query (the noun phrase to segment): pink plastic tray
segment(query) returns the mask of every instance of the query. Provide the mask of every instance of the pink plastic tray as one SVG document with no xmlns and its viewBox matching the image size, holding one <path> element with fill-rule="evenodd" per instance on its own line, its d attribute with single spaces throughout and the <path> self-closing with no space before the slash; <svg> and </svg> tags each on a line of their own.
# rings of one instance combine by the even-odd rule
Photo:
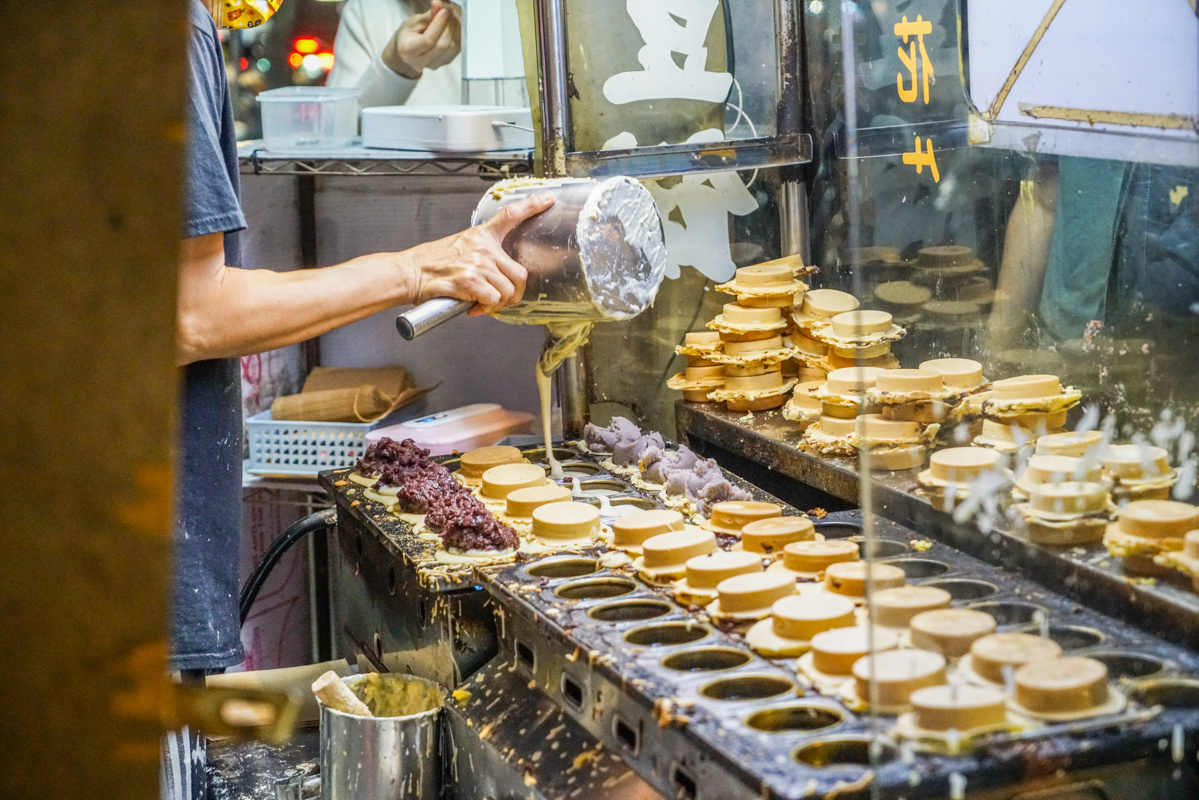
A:
<svg viewBox="0 0 1199 800">
<path fill-rule="evenodd" d="M 371 431 L 366 434 L 365 440 L 368 445 L 385 436 L 397 440 L 412 439 L 433 455 L 445 455 L 491 445 L 507 436 L 531 432 L 534 415 L 524 412 L 509 411 L 497 404 L 474 404 Z"/>
</svg>

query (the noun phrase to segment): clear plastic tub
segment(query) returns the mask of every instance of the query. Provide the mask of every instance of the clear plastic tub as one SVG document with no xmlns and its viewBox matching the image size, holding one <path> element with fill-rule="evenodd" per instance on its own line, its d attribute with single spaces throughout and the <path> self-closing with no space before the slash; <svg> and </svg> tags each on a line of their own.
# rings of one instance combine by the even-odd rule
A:
<svg viewBox="0 0 1199 800">
<path fill-rule="evenodd" d="M 287 87 L 258 93 L 257 98 L 261 106 L 264 147 L 269 150 L 325 150 L 349 147 L 353 142 L 358 132 L 358 89 L 352 88 L 303 87 Z"/>
</svg>

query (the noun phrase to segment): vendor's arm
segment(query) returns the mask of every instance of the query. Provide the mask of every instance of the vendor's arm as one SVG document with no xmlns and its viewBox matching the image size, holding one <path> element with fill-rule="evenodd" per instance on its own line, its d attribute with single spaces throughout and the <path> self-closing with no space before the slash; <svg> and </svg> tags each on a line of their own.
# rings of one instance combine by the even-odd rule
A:
<svg viewBox="0 0 1199 800">
<path fill-rule="evenodd" d="M 258 353 L 303 341 L 390 307 L 446 296 L 476 302 L 471 315 L 486 314 L 522 299 L 527 272 L 501 249 L 505 236 L 521 222 L 553 205 L 553 195 L 543 194 L 505 208 L 490 221 L 460 233 L 400 252 L 368 255 L 332 267 L 281 272 L 237 269 L 225 265 L 222 235 L 213 233 L 183 240 L 178 285 L 177 335 L 180 363 Z"/>
<path fill-rule="evenodd" d="M 344 12 L 335 41 L 336 62 L 328 81 L 329 86 L 355 86 L 360 90 L 359 103 L 362 108 L 405 104 L 425 69 L 437 69 L 448 64 L 458 55 L 461 45 L 461 7 L 448 0 L 434 0 L 428 12 L 408 16 L 380 48 L 378 41 L 378 20 L 371 20 L 364 2 L 350 3 Z"/>
<path fill-rule="evenodd" d="M 1026 184 L 1011 213 L 1005 235 L 1004 248 L 998 277 L 996 296 L 988 322 L 988 340 L 992 351 L 1013 347 L 1024 331 L 1028 329 L 1039 307 L 1053 233 L 1058 184 L 1057 172 L 1052 167 L 1044 166 Z"/>
</svg>

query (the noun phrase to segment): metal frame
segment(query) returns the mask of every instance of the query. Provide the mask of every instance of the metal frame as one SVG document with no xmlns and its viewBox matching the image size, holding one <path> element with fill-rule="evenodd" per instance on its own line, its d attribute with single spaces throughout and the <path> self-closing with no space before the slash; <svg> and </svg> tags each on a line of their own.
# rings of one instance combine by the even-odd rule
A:
<svg viewBox="0 0 1199 800">
<path fill-rule="evenodd" d="M 469 177 L 473 175 L 485 180 L 498 180 L 533 173 L 532 155 L 526 153 L 516 153 L 507 159 L 467 157 L 437 157 L 422 159 L 398 158 L 317 158 L 299 159 L 292 157 L 274 158 L 254 150 L 250 155 L 240 157 L 240 173 L 250 175 L 377 177 Z"/>
<path fill-rule="evenodd" d="M 724 142 L 650 146 L 623 150 L 575 151 L 570 105 L 571 78 L 567 61 L 566 0 L 536 0 L 537 61 L 540 81 L 541 140 L 544 156 L 544 171 L 547 176 L 601 177 L 615 175 L 646 178 L 702 172 L 775 168 L 810 162 L 812 151 L 810 136 L 802 132 L 799 85 L 800 43 L 797 0 L 776 0 L 776 27 L 779 32 L 777 57 L 780 97 L 776 112 L 777 136 Z"/>
</svg>

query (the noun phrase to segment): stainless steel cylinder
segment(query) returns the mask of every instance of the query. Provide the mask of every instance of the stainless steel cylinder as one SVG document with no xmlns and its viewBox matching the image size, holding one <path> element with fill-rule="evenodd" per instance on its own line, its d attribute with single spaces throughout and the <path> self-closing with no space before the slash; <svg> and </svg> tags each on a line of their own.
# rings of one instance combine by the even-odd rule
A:
<svg viewBox="0 0 1199 800">
<path fill-rule="evenodd" d="M 403 339 L 409 341 L 439 325 L 470 310 L 474 303 L 470 301 L 457 300 L 453 298 L 443 297 L 427 301 L 398 315 L 396 322 L 397 329 Z"/>
<path fill-rule="evenodd" d="M 402 716 L 366 718 L 341 713 L 321 705 L 320 713 L 320 749 L 321 797 L 325 800 L 425 800 L 440 796 L 442 775 L 439 734 L 441 707 Z M 431 682 L 408 675 L 378 675 L 379 680 L 423 683 L 440 693 L 441 689 Z M 344 678 L 352 688 L 358 683 L 373 677 L 361 675 Z"/>
<path fill-rule="evenodd" d="M 649 192 L 635 181 L 620 176 L 600 182 L 589 179 L 559 179 L 543 181 L 520 179 L 498 183 L 483 197 L 475 211 L 472 224 L 483 224 L 506 206 L 543 191 L 553 193 L 556 205 L 516 227 L 505 239 L 504 250 L 529 271 L 523 301 L 494 314 L 498 318 L 512 323 L 545 324 L 554 322 L 626 320 L 639 314 L 653 302 L 665 271 L 665 250 L 661 221 Z"/>
</svg>

